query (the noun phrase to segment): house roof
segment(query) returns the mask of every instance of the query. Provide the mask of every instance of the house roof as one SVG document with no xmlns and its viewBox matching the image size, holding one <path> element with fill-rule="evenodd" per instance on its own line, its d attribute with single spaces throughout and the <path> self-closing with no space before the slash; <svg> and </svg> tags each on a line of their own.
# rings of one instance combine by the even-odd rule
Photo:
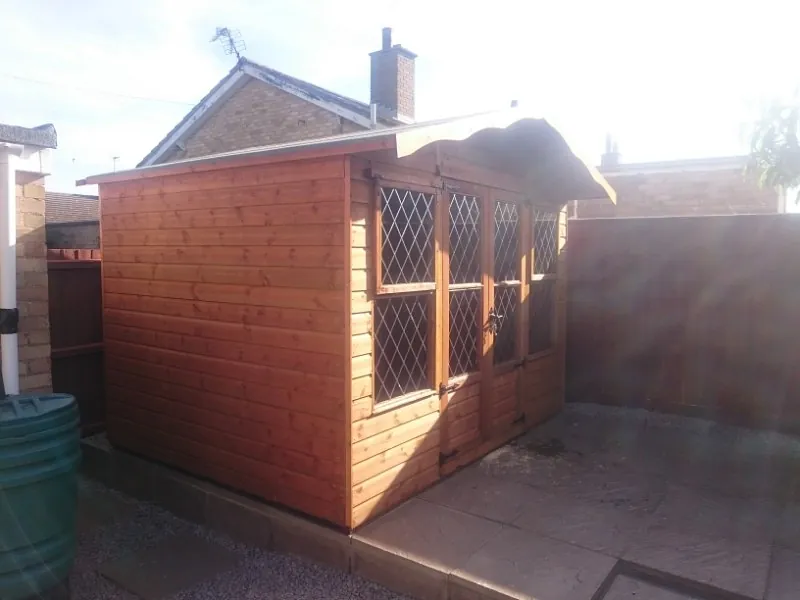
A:
<svg viewBox="0 0 800 600">
<path fill-rule="evenodd" d="M 0 124 L 0 142 L 37 146 L 44 148 L 57 148 L 57 136 L 55 128 L 52 124 L 46 124 L 31 128 L 4 124 Z"/>
<path fill-rule="evenodd" d="M 743 170 L 748 164 L 748 156 L 728 156 L 726 157 L 716 157 L 672 160 L 666 161 L 631 163 L 622 163 L 612 166 L 599 168 L 604 176 L 612 178 L 618 176 L 664 173 L 720 171 L 735 170 Z"/>
<path fill-rule="evenodd" d="M 288 160 L 390 149 L 401 159 L 432 143 L 445 140 L 460 141 L 467 140 L 495 156 L 502 157 L 508 168 L 529 183 L 532 195 L 546 196 L 554 202 L 585 199 L 615 199 L 615 192 L 591 162 L 581 159 L 558 130 L 545 118 L 529 116 L 518 108 L 401 126 L 389 127 L 321 138 L 240 150 L 94 176 L 78 181 L 77 185 L 126 181 L 166 175 L 213 170 L 244 164 L 255 164 L 276 160 Z"/>
<path fill-rule="evenodd" d="M 82 223 L 99 221 L 99 196 L 45 191 L 45 224 Z"/>
<path fill-rule="evenodd" d="M 254 62 L 242 57 L 226 76 L 217 83 L 211 90 L 142 160 L 136 167 L 153 165 L 176 144 L 194 131 L 220 107 L 228 97 L 243 86 L 249 76 L 262 81 L 332 112 L 364 127 L 370 127 L 370 108 L 369 104 L 350 98 Z M 387 125 L 395 122 L 382 119 L 383 124 Z"/>
</svg>

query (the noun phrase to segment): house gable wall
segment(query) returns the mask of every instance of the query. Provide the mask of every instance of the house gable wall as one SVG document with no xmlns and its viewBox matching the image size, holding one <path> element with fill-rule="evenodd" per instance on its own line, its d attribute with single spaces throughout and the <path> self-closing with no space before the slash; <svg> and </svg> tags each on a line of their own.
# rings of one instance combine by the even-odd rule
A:
<svg viewBox="0 0 800 600">
<path fill-rule="evenodd" d="M 362 130 L 359 125 L 276 87 L 250 77 L 247 82 L 230 97 L 197 129 L 183 142 L 186 150 L 171 149 L 159 163 L 254 147 L 323 137 Z"/>
</svg>

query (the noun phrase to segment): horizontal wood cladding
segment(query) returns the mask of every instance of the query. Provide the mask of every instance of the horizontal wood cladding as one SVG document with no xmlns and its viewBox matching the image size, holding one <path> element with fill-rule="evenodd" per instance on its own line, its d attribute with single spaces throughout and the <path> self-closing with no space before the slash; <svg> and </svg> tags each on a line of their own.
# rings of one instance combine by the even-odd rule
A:
<svg viewBox="0 0 800 600">
<path fill-rule="evenodd" d="M 413 496 L 421 492 L 435 483 L 440 478 L 438 463 L 433 466 L 406 478 L 397 478 L 384 492 L 352 508 L 352 527 L 358 527 L 373 518 L 387 511 Z"/>
<path fill-rule="evenodd" d="M 187 318 L 202 321 L 271 327 L 288 330 L 340 333 L 344 331 L 343 316 L 338 312 L 278 307 L 271 307 L 200 301 L 189 302 L 179 299 L 110 293 L 106 290 L 104 297 L 104 305 L 106 309 L 117 309 L 145 314 Z"/>
<path fill-rule="evenodd" d="M 235 405 L 231 400 L 211 394 L 204 395 L 183 387 L 149 380 L 123 373 L 115 372 L 110 374 L 112 382 L 108 389 L 125 403 L 123 408 L 113 408 L 117 412 L 124 412 L 126 406 L 136 406 L 186 423 L 186 435 L 193 431 L 207 430 L 198 441 L 206 440 L 210 443 L 221 440 L 226 440 L 222 447 L 241 454 L 329 481 L 338 482 L 345 468 L 341 460 L 333 460 L 340 455 L 326 453 L 337 449 L 336 443 L 319 438 L 309 445 L 299 433 L 303 433 L 303 425 L 295 425 L 292 414 L 288 410 L 254 404 L 233 408 L 231 412 L 222 410 L 218 405 Z M 296 435 L 265 435 L 263 423 L 273 427 L 286 427 Z"/>
<path fill-rule="evenodd" d="M 126 278 L 167 281 L 227 284 L 236 285 L 297 288 L 306 289 L 344 289 L 344 273 L 343 269 L 321 268 L 276 267 L 259 267 L 224 265 L 184 265 L 129 263 L 118 263 L 107 260 L 103 266 L 105 278 Z"/>
<path fill-rule="evenodd" d="M 338 198 L 343 200 L 344 180 L 344 162 L 339 156 L 331 159 L 297 161 L 217 170 L 103 184 L 101 195 L 103 199 L 120 198 L 135 198 L 147 196 L 158 196 L 171 193 L 196 191 L 229 194 L 240 188 L 253 187 L 256 194 L 260 190 L 269 189 L 279 184 L 302 182 L 301 186 L 327 188 L 327 180 L 335 179 L 340 182 Z M 229 202 L 221 206 L 236 205 L 236 202 Z M 196 204 L 184 201 L 183 206 Z"/>
<path fill-rule="evenodd" d="M 423 435 L 435 437 L 438 441 L 439 433 L 438 421 L 440 417 L 436 412 L 406 423 L 354 443 L 352 449 L 352 461 L 354 465 L 362 461 L 382 453 L 402 443 Z"/>
<path fill-rule="evenodd" d="M 259 471 L 253 475 L 240 468 L 241 463 L 238 456 L 225 450 L 176 436 L 171 433 L 135 421 L 131 421 L 112 414 L 108 419 L 109 432 L 115 443 L 148 457 L 177 466 L 188 472 L 197 472 L 199 463 L 203 465 L 203 475 L 224 485 L 256 495 L 270 501 L 293 507 L 298 510 L 338 524 L 344 523 L 344 503 L 325 500 L 297 491 L 271 476 L 266 476 Z"/>
<path fill-rule="evenodd" d="M 110 277 L 104 279 L 104 292 L 184 300 L 249 305 L 262 307 L 291 308 L 332 311 L 343 309 L 345 299 L 342 291 L 332 290 L 310 290 L 294 288 L 267 287 L 168 281 L 144 280 L 130 278 L 126 279 Z"/>
<path fill-rule="evenodd" d="M 357 442 L 429 415 L 439 411 L 439 399 L 437 395 L 427 399 L 415 402 L 397 409 L 377 414 L 367 419 L 353 423 L 352 437 L 353 441 Z"/>
<path fill-rule="evenodd" d="M 149 245 L 144 247 L 111 246 L 104 249 L 104 259 L 109 262 L 124 263 L 203 265 L 233 265 L 263 267 L 305 267 L 318 268 L 343 266 L 343 255 L 339 247 L 310 246 L 301 247 L 289 246 L 230 246 L 226 247 L 214 246 L 161 246 Z"/>
<path fill-rule="evenodd" d="M 345 458 L 347 422 L 345 387 L 351 356 L 347 356 L 345 310 L 351 273 L 344 271 L 348 224 L 345 220 L 343 158 L 248 167 L 101 185 L 106 376 L 112 441 L 233 487 L 345 526 L 346 480 L 351 468 Z M 361 323 L 358 335 L 369 335 L 370 320 Z"/>
<path fill-rule="evenodd" d="M 160 245 L 169 246 L 207 246 L 211 245 L 232 246 L 342 246 L 344 237 L 342 228 L 326 224 L 316 225 L 289 225 L 277 227 L 258 226 L 240 227 L 220 227 L 169 229 L 155 229 L 103 231 L 103 247 Z"/>
<path fill-rule="evenodd" d="M 181 210 L 172 210 L 168 212 L 146 212 L 111 214 L 104 217 L 104 230 L 111 231 L 134 229 L 150 230 L 157 229 L 171 229 L 256 226 L 276 226 L 343 223 L 343 208 L 336 200 L 327 202 L 282 204 L 274 205 L 237 206 L 221 208 L 205 208 Z"/>
</svg>

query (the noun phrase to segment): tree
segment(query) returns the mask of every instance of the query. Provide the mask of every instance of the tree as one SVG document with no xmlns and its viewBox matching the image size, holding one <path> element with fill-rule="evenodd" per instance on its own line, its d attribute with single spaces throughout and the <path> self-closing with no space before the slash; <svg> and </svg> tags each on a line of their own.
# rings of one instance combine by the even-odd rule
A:
<svg viewBox="0 0 800 600">
<path fill-rule="evenodd" d="M 785 190 L 800 186 L 800 100 L 789 104 L 776 102 L 767 108 L 754 126 L 751 142 L 750 160 L 748 168 L 750 172 L 756 174 L 761 186 Z"/>
</svg>

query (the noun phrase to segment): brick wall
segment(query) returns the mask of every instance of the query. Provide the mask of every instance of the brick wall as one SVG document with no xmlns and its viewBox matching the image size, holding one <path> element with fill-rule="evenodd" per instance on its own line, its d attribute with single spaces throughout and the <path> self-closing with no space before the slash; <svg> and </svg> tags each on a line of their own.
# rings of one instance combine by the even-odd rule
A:
<svg viewBox="0 0 800 600">
<path fill-rule="evenodd" d="M 46 226 L 46 239 L 48 248 L 61 249 L 100 249 L 100 239 L 99 222 L 95 222 L 75 223 L 51 223 Z"/>
<path fill-rule="evenodd" d="M 46 254 L 44 184 L 40 181 L 17 186 L 17 278 L 18 304 L 20 316 L 18 342 L 19 340 L 20 384 L 21 391 L 50 391 L 52 387 L 51 371 L 48 290 L 48 278 Z"/>
<path fill-rule="evenodd" d="M 606 178 L 617 193 L 616 207 L 609 202 L 580 201 L 571 206 L 571 215 L 580 218 L 613 217 L 643 217 L 754 214 L 774 213 L 778 211 L 778 196 L 775 191 L 760 188 L 755 181 L 746 178 L 740 168 L 721 170 L 702 170 L 671 172 L 635 173 L 605 173 Z"/>
<path fill-rule="evenodd" d="M 361 127 L 326 110 L 266 83 L 252 78 L 230 98 L 196 131 L 184 143 L 186 147 L 185 151 L 173 150 L 163 162 L 258 146 L 323 137 L 361 130 Z"/>
</svg>

